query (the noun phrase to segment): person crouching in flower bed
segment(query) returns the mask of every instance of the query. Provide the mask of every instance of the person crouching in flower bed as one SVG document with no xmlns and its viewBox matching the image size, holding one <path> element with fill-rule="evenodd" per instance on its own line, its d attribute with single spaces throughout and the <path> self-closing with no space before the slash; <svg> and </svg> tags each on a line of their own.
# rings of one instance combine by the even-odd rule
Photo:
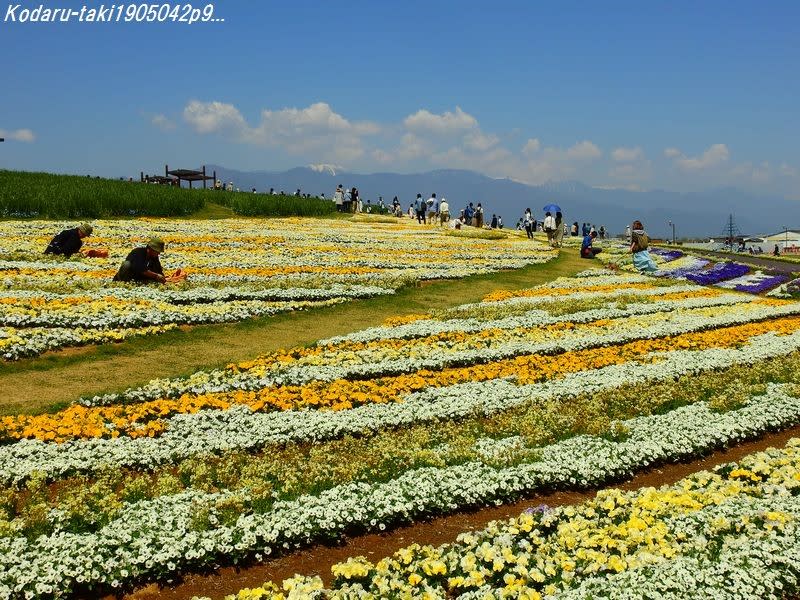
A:
<svg viewBox="0 0 800 600">
<path fill-rule="evenodd" d="M 658 267 L 650 255 L 648 250 L 649 244 L 649 236 L 647 235 L 641 222 L 637 220 L 632 223 L 631 234 L 631 242 L 630 251 L 633 256 L 633 263 L 635 268 L 639 271 L 645 273 L 651 273 L 657 271 Z"/>
<path fill-rule="evenodd" d="M 166 283 L 166 279 L 158 256 L 164 251 L 165 244 L 160 238 L 154 237 L 149 240 L 146 246 L 133 249 L 125 259 L 114 277 L 113 281 L 146 283 L 155 282 Z"/>
<path fill-rule="evenodd" d="M 581 258 L 593 258 L 602 251 L 600 248 L 595 248 L 592 246 L 593 242 L 597 235 L 597 231 L 592 231 L 586 235 L 583 240 L 580 254 Z"/>
<path fill-rule="evenodd" d="M 45 254 L 49 254 L 62 255 L 68 258 L 79 251 L 83 243 L 83 239 L 91 234 L 93 230 L 92 226 L 87 223 L 83 223 L 75 228 L 64 230 L 54 236 L 44 251 Z"/>
</svg>

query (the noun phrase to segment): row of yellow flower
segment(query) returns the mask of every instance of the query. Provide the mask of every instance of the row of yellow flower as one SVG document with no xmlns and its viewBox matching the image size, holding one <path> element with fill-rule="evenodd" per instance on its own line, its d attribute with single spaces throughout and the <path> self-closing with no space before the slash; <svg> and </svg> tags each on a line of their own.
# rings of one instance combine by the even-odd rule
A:
<svg viewBox="0 0 800 600">
<path fill-rule="evenodd" d="M 334 342 L 302 348 L 283 349 L 254 359 L 231 365 L 227 367 L 234 372 L 257 370 L 262 373 L 264 368 L 279 363 L 284 367 L 300 364 L 312 364 L 315 358 L 338 356 L 337 364 L 344 362 L 343 354 L 367 351 L 371 352 L 402 349 L 404 356 L 425 355 L 430 348 L 442 344 L 448 344 L 452 349 L 457 343 L 473 349 L 487 345 L 491 342 L 508 341 L 512 340 L 534 342 L 552 338 L 552 334 L 568 330 L 577 333 L 592 334 L 595 328 L 608 326 L 611 321 L 597 321 L 584 324 L 565 323 L 537 328 L 487 328 L 475 333 L 452 331 L 419 336 L 411 339 L 388 337 L 364 342 L 345 339 Z M 694 298 L 711 298 L 721 296 L 721 291 L 698 287 L 697 290 L 669 293 L 657 296 L 660 301 L 684 300 Z M 411 314 L 386 319 L 384 326 L 391 327 L 432 319 L 431 314 Z M 784 305 L 786 301 L 760 297 L 741 309 L 745 310 L 755 307 Z M 718 314 L 719 308 L 694 309 L 695 314 Z M 618 323 L 620 328 L 630 328 L 630 319 Z M 652 320 L 660 317 L 654 316 Z"/>
<path fill-rule="evenodd" d="M 557 378 L 569 373 L 600 368 L 632 361 L 652 360 L 649 353 L 685 349 L 698 350 L 717 347 L 734 347 L 747 342 L 751 337 L 769 332 L 788 334 L 800 328 L 800 317 L 786 317 L 773 320 L 659 338 L 550 356 L 535 354 L 461 367 L 446 368 L 438 371 L 423 369 L 410 373 L 367 380 L 338 380 L 331 382 L 314 381 L 305 385 L 272 386 L 253 392 L 240 391 L 197 395 L 186 394 L 176 399 L 162 399 L 135 404 L 89 407 L 75 405 L 54 414 L 9 416 L 0 418 L 0 439 L 7 441 L 28 438 L 60 442 L 76 438 L 113 437 L 123 434 L 133 437 L 155 436 L 167 426 L 166 418 L 178 413 L 193 413 L 206 409 L 224 410 L 235 404 L 245 404 L 255 411 L 284 410 L 306 408 L 340 410 L 369 403 L 397 402 L 410 393 L 436 387 L 502 378 L 515 378 L 521 385 Z"/>
</svg>

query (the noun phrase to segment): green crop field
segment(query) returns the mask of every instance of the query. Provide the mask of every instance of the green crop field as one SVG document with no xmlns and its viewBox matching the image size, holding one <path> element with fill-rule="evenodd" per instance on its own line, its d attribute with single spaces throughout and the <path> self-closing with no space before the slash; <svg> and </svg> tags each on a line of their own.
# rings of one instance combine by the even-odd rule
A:
<svg viewBox="0 0 800 600">
<path fill-rule="evenodd" d="M 293 196 L 257 194 L 241 192 L 223 192 L 206 189 L 188 189 L 161 185 L 77 176 L 0 170 L 0 218 L 86 218 L 154 216 L 187 216 L 202 209 L 207 202 L 222 205 L 243 216 L 323 216 L 335 212 L 334 204 L 327 200 L 298 198 Z"/>
<path fill-rule="evenodd" d="M 334 203 L 330 200 L 325 200 L 317 198 L 304 198 L 288 195 L 279 195 L 261 194 L 238 192 L 211 192 L 213 201 L 229 208 L 238 214 L 246 216 L 304 216 L 313 217 L 329 215 L 336 212 Z"/>
</svg>

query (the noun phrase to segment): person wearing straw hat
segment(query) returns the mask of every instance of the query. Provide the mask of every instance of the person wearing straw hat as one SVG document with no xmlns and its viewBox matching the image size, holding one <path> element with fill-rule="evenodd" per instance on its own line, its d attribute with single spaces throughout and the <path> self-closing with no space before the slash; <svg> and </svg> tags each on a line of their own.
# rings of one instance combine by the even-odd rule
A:
<svg viewBox="0 0 800 600">
<path fill-rule="evenodd" d="M 45 254 L 49 254 L 62 255 L 68 258 L 79 251 L 83 243 L 83 239 L 92 233 L 93 227 L 87 223 L 83 223 L 75 228 L 64 230 L 53 237 L 44 251 Z"/>
<path fill-rule="evenodd" d="M 148 283 L 152 282 L 165 283 L 167 279 L 164 274 L 163 269 L 159 260 L 159 255 L 164 252 L 165 244 L 159 237 L 152 237 L 145 246 L 133 249 L 125 259 L 114 277 L 113 281 Z"/>
</svg>

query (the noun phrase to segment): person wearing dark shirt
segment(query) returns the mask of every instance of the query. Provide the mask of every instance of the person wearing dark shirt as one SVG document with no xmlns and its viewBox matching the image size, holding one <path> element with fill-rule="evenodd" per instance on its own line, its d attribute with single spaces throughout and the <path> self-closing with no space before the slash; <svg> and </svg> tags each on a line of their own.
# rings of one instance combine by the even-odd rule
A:
<svg viewBox="0 0 800 600">
<path fill-rule="evenodd" d="M 93 230 L 92 226 L 87 223 L 83 223 L 76 228 L 64 230 L 54 236 L 48 245 L 45 250 L 45 254 L 51 254 L 62 255 L 68 258 L 79 251 L 83 243 L 83 238 L 91 234 Z"/>
<path fill-rule="evenodd" d="M 592 244 L 594 239 L 597 235 L 596 231 L 591 231 L 589 234 L 585 235 L 583 240 L 580 254 L 582 258 L 594 258 L 597 254 L 601 252 L 601 248 L 593 248 Z"/>
<path fill-rule="evenodd" d="M 123 262 L 114 278 L 114 281 L 148 283 L 152 282 L 165 283 L 166 279 L 158 257 L 164 250 L 165 244 L 161 239 L 153 237 L 149 240 L 146 246 L 137 248 L 131 251 Z"/>
</svg>

